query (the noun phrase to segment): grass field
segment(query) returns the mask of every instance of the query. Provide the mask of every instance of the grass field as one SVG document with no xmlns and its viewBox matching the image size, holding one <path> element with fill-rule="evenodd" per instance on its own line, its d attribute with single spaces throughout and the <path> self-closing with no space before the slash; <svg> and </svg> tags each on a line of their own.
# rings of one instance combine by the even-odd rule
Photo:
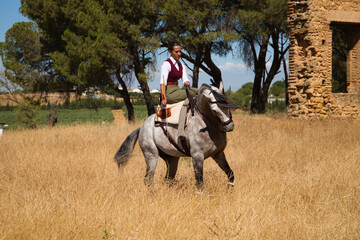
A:
<svg viewBox="0 0 360 240">
<path fill-rule="evenodd" d="M 96 110 L 92 109 L 58 109 L 57 111 L 58 125 L 64 125 L 81 123 L 88 122 L 95 122 L 93 123 L 106 122 L 111 123 L 114 119 L 112 114 L 110 108 L 100 108 Z M 16 111 L 0 111 L 0 122 L 5 122 L 10 126 L 6 129 L 15 129 L 22 128 L 16 117 Z M 40 110 L 37 122 L 37 127 L 46 126 L 48 123 L 48 119 L 47 115 L 49 114 L 50 110 Z"/>
<path fill-rule="evenodd" d="M 147 107 L 144 105 L 133 105 L 134 111 L 134 115 L 136 120 L 141 120 L 139 121 L 146 119 L 148 115 L 147 111 Z M 128 119 L 128 113 L 126 107 L 127 106 L 123 106 L 122 110 L 123 110 L 125 118 Z M 156 110 L 156 107 L 155 108 Z"/>
<path fill-rule="evenodd" d="M 228 191 L 226 187 L 226 176 L 211 159 L 206 160 L 204 167 L 204 188 L 202 192 L 197 191 L 194 185 L 194 174 L 189 159 L 183 159 L 179 164 L 177 183 L 171 188 L 164 183 L 165 163 L 159 159 L 153 192 L 146 188 L 143 183 L 145 164 L 138 144 L 120 179 L 113 158 L 121 143 L 139 124 L 105 125 L 88 124 L 19 131 L 7 131 L 0 140 L 0 239 L 360 239 L 360 122 L 344 120 L 308 121 L 276 119 L 238 114 L 234 117 L 235 131 L 228 134 L 228 146 L 225 153 L 235 174 L 235 187 Z"/>
</svg>

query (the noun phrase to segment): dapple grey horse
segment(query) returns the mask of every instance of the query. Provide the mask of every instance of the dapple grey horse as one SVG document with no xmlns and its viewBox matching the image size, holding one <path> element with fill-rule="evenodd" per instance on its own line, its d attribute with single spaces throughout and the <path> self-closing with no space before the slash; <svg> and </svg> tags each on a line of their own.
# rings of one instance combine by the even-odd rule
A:
<svg viewBox="0 0 360 240">
<path fill-rule="evenodd" d="M 226 174 L 230 185 L 234 185 L 234 175 L 226 159 L 224 152 L 227 142 L 226 132 L 230 132 L 234 129 L 234 125 L 230 109 L 236 108 L 235 105 L 230 104 L 224 93 L 223 83 L 221 83 L 219 88 L 203 84 L 199 90 L 195 106 L 194 115 L 190 115 L 185 131 L 187 135 L 186 141 L 195 172 L 196 186 L 201 189 L 203 182 L 203 163 L 206 158 L 211 157 L 215 160 L 218 165 Z M 178 140 L 177 127 L 179 126 L 170 124 L 160 127 L 155 125 L 155 114 L 147 118 L 143 125 L 132 132 L 123 143 L 114 158 L 118 165 L 119 169 L 127 162 L 130 157 L 137 140 L 139 138 L 139 144 L 144 156 L 146 164 L 146 174 L 144 180 L 146 184 L 151 185 L 152 183 L 159 156 L 165 160 L 167 167 L 167 171 L 165 179 L 170 180 L 174 179 L 177 171 L 179 158 L 187 156 L 184 151 L 178 151 L 186 147 Z M 175 145 L 170 143 L 168 138 L 176 139 Z"/>
</svg>

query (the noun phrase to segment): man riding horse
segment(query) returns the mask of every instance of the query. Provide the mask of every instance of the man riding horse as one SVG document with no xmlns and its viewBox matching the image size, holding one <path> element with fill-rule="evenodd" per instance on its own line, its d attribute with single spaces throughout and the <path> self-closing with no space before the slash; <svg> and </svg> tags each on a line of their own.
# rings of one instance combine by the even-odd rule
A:
<svg viewBox="0 0 360 240">
<path fill-rule="evenodd" d="M 166 179 L 170 180 L 174 179 L 177 171 L 178 163 L 180 157 L 188 156 L 192 158 L 194 168 L 196 183 L 197 187 L 201 188 L 203 181 L 203 162 L 207 157 L 212 157 L 219 166 L 226 174 L 230 185 L 234 185 L 234 174 L 227 161 L 224 152 L 227 143 L 226 132 L 232 131 L 234 127 L 230 110 L 237 107 L 230 103 L 224 94 L 223 84 L 221 82 L 219 88 L 203 84 L 199 91 L 193 88 L 190 94 L 193 96 L 198 92 L 196 103 L 189 95 L 187 90 L 179 88 L 178 81 L 181 78 L 185 86 L 189 87 L 190 83 L 186 75 L 186 70 L 180 62 L 181 52 L 180 44 L 172 43 L 167 47 L 171 57 L 162 64 L 160 86 L 161 90 L 160 101 L 162 108 L 159 114 L 149 116 L 142 126 L 133 131 L 124 141 L 115 155 L 115 160 L 120 170 L 126 163 L 129 159 L 137 141 L 139 138 L 139 144 L 145 158 L 146 168 L 145 182 L 148 186 L 152 184 L 159 155 L 166 162 L 167 170 Z M 175 105 L 183 101 L 188 98 L 193 107 L 191 116 L 187 118 L 186 128 L 183 120 L 179 119 L 177 124 L 168 124 L 167 104 Z M 187 110 L 186 103 L 182 106 L 182 110 Z M 186 114 L 179 114 L 183 116 Z"/>
<path fill-rule="evenodd" d="M 181 78 L 185 87 L 190 87 L 190 82 L 187 76 L 186 69 L 180 61 L 181 55 L 181 46 L 177 43 L 170 43 L 168 46 L 168 51 L 171 56 L 162 64 L 161 68 L 161 72 L 160 87 L 161 93 L 160 97 L 162 106 L 166 107 L 167 103 L 172 104 L 185 100 L 187 98 L 186 89 L 181 89 L 178 85 L 178 80 Z M 191 88 L 190 94 L 194 97 L 198 90 L 195 88 Z"/>
</svg>

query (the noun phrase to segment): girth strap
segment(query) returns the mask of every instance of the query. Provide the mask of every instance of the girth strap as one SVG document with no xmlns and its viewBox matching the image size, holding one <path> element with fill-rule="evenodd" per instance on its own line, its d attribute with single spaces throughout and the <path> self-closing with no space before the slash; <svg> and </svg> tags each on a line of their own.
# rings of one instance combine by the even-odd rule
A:
<svg viewBox="0 0 360 240">
<path fill-rule="evenodd" d="M 168 138 L 169 142 L 180 152 L 190 157 L 190 150 L 186 142 L 186 139 L 184 138 L 180 138 L 180 141 L 184 150 L 181 149 L 171 137 L 171 136 L 167 134 L 167 130 L 165 128 L 163 123 L 160 123 L 160 126 L 164 133 Z"/>
</svg>

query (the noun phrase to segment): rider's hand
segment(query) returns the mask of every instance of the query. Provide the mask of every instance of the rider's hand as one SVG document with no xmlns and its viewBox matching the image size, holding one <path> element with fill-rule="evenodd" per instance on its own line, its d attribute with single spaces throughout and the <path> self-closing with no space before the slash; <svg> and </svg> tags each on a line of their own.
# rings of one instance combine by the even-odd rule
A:
<svg viewBox="0 0 360 240">
<path fill-rule="evenodd" d="M 161 103 L 165 108 L 167 103 L 166 99 L 162 99 Z"/>
<path fill-rule="evenodd" d="M 187 82 L 184 82 L 184 86 L 190 86 L 190 82 L 189 81 L 185 81 Z"/>
</svg>

